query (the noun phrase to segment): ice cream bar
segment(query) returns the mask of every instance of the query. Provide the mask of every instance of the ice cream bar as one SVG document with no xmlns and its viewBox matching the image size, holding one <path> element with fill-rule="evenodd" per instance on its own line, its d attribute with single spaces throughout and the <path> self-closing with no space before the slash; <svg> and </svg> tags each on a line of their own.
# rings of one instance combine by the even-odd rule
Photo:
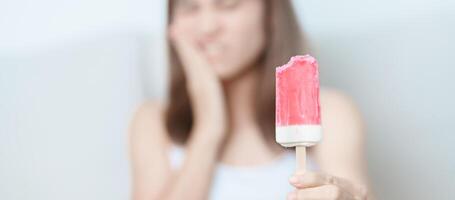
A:
<svg viewBox="0 0 455 200">
<path fill-rule="evenodd" d="M 321 140 L 322 136 L 321 120 L 319 98 L 319 80 L 318 65 L 316 59 L 309 55 L 292 57 L 288 63 L 276 69 L 276 141 L 283 146 L 287 147 L 302 146 L 310 146 L 315 144 Z"/>
</svg>

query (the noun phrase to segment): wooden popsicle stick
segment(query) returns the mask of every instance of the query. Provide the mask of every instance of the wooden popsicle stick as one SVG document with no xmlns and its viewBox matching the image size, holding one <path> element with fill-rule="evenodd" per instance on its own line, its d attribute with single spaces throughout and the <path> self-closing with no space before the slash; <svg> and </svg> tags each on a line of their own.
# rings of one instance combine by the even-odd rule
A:
<svg viewBox="0 0 455 200">
<path fill-rule="evenodd" d="M 304 146 L 297 146 L 295 147 L 296 155 L 296 174 L 304 174 L 306 170 L 306 147 Z"/>
</svg>

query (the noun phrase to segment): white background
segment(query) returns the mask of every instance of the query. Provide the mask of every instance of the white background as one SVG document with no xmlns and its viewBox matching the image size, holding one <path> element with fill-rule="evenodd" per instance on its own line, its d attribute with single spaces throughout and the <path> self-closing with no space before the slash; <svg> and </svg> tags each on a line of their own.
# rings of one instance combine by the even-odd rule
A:
<svg viewBox="0 0 455 200">
<path fill-rule="evenodd" d="M 165 84 L 165 64 L 163 48 L 163 33 L 165 10 L 164 1 L 142 0 L 41 0 L 1 0 L 0 5 L 0 200 L 97 199 L 129 199 L 129 187 L 126 132 L 131 112 L 144 97 L 159 98 L 163 95 Z M 332 1 L 322 0 L 295 1 L 296 8 L 304 28 L 311 40 L 312 52 L 319 60 L 323 85 L 342 89 L 359 104 L 367 125 L 367 140 L 369 168 L 375 191 L 380 199 L 394 200 L 413 199 L 455 199 L 455 169 L 453 123 L 455 112 L 455 79 L 455 62 L 453 58 L 455 51 L 455 1 L 445 0 L 385 0 L 381 1 L 361 0 Z"/>
</svg>

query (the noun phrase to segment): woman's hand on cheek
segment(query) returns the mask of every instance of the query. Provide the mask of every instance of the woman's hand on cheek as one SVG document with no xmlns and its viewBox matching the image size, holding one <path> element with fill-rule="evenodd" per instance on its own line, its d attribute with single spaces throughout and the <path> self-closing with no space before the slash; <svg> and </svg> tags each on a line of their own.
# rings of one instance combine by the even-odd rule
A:
<svg viewBox="0 0 455 200">
<path fill-rule="evenodd" d="M 207 139 L 213 142 L 223 141 L 227 124 L 226 120 L 226 110 L 224 92 L 223 93 L 221 82 L 214 71 L 212 67 L 203 55 L 193 39 L 186 28 L 177 24 L 172 24 L 169 29 L 169 37 L 182 65 L 184 74 L 186 79 L 186 86 L 188 91 L 194 119 L 193 122 L 193 130 L 196 134 L 194 136 L 198 137 L 202 131 L 204 134 L 200 138 Z"/>
<path fill-rule="evenodd" d="M 367 193 L 366 188 L 362 186 L 356 185 L 345 179 L 325 174 L 313 172 L 307 172 L 302 175 L 295 175 L 290 178 L 289 181 L 296 189 L 296 190 L 288 194 L 288 200 L 316 200 L 314 199 L 323 200 L 367 200 Z"/>
</svg>

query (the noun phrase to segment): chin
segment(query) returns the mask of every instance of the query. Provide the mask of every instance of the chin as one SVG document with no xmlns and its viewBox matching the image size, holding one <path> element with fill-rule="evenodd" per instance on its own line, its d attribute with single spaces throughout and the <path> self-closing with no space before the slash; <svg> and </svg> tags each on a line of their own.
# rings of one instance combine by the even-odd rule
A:
<svg viewBox="0 0 455 200">
<path fill-rule="evenodd" d="M 250 68 L 248 67 L 239 67 L 235 68 L 224 68 L 224 71 L 222 68 L 218 68 L 216 71 L 216 73 L 220 80 L 225 81 L 225 82 L 235 80 L 239 78 L 248 73 L 248 72 Z"/>
<path fill-rule="evenodd" d="M 224 81 L 228 81 L 234 79 L 238 76 L 239 76 L 238 74 L 240 73 L 236 72 L 238 73 L 231 71 L 218 71 L 216 72 L 219 79 Z"/>
</svg>

